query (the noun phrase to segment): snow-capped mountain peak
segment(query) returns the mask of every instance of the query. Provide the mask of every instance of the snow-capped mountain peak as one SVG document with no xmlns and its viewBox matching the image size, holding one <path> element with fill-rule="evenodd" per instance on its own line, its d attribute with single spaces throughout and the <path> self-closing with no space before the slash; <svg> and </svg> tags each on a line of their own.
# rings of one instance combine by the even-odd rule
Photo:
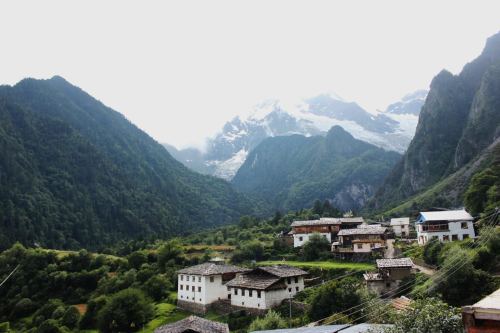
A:
<svg viewBox="0 0 500 333">
<path fill-rule="evenodd" d="M 317 95 L 297 102 L 285 102 L 275 99 L 269 99 L 256 104 L 248 115 L 234 118 L 223 126 L 222 131 L 208 141 L 208 149 L 204 156 L 206 168 L 203 170 L 209 169 L 211 174 L 227 179 L 231 179 L 245 160 L 248 153 L 266 138 L 270 137 L 297 134 L 306 136 L 319 135 L 324 135 L 335 125 L 340 126 L 356 138 L 368 142 L 385 149 L 400 152 L 404 152 L 414 134 L 418 118 L 418 113 L 425 99 L 427 91 L 419 91 L 405 96 L 401 101 L 391 104 L 384 112 L 370 113 L 354 102 L 347 102 L 332 92 Z"/>
</svg>

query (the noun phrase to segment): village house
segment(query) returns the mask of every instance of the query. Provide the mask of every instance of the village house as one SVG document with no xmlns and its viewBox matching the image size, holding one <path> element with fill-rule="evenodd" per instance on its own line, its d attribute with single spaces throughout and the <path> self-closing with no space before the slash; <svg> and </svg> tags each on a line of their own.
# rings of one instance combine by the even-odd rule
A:
<svg viewBox="0 0 500 333">
<path fill-rule="evenodd" d="M 179 270 L 178 273 L 178 290 L 177 303 L 178 307 L 196 313 L 205 313 L 208 309 L 209 305 L 219 300 L 228 299 L 228 291 L 226 284 L 240 273 L 248 271 L 249 270 L 235 266 L 225 264 L 221 262 L 218 263 L 209 262 Z"/>
<path fill-rule="evenodd" d="M 392 218 L 390 222 L 390 227 L 391 227 L 393 231 L 395 236 L 400 237 L 408 237 L 410 232 L 409 225 L 410 227 L 410 218 L 408 217 L 404 217 L 400 218 Z"/>
<path fill-rule="evenodd" d="M 469 333 L 495 333 L 500 332 L 500 288 L 472 306 L 466 306 L 462 308 L 462 318 L 466 332 Z"/>
<path fill-rule="evenodd" d="M 235 278 L 227 283 L 227 289 L 230 295 L 231 306 L 241 308 L 260 310 L 265 310 L 279 305 L 285 300 L 291 298 L 304 289 L 304 277 L 308 273 L 298 268 L 283 265 L 269 266 L 259 267 L 248 272 L 239 275 Z"/>
<path fill-rule="evenodd" d="M 209 320 L 195 316 L 190 316 L 186 318 L 173 323 L 161 326 L 154 330 L 154 333 L 229 333 L 229 329 L 228 324 L 224 323 L 217 322 Z"/>
<path fill-rule="evenodd" d="M 416 222 L 418 245 L 424 245 L 432 239 L 436 239 L 442 242 L 461 240 L 469 238 L 475 238 L 475 235 L 473 223 L 473 218 L 469 213 L 464 210 L 455 210 L 451 211 L 444 211 L 422 212 L 419 215 Z"/>
<path fill-rule="evenodd" d="M 316 233 L 321 235 L 327 239 L 331 243 L 336 241 L 338 232 L 341 230 L 355 228 L 364 223 L 363 217 L 353 217 L 351 218 L 321 218 L 318 220 L 300 221 L 296 221 L 291 224 L 294 241 L 294 247 L 300 247 L 309 240 L 310 236 Z"/>
<path fill-rule="evenodd" d="M 378 271 L 371 273 L 365 273 L 364 278 L 367 288 L 371 291 L 389 298 L 396 293 L 398 287 L 403 279 L 413 274 L 413 261 L 409 258 L 399 258 L 397 259 L 380 259 L 376 260 L 377 267 Z"/>
<path fill-rule="evenodd" d="M 338 234 L 338 241 L 332 243 L 332 252 L 339 254 L 344 254 L 348 255 L 357 254 L 369 254 L 375 251 L 383 252 L 386 247 L 388 232 L 387 228 L 379 226 L 361 225 L 357 228 L 340 230 Z"/>
</svg>

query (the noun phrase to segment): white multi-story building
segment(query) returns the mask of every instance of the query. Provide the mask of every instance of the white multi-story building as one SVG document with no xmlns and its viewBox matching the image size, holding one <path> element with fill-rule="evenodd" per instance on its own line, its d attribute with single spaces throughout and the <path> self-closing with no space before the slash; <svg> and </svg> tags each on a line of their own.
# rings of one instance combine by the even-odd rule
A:
<svg viewBox="0 0 500 333">
<path fill-rule="evenodd" d="M 408 237 L 410 231 L 409 227 L 410 223 L 410 218 L 408 217 L 403 217 L 401 218 L 392 218 L 390 222 L 390 225 L 396 237 Z"/>
<path fill-rule="evenodd" d="M 461 240 L 469 238 L 475 238 L 475 233 L 473 223 L 473 217 L 464 210 L 455 210 L 451 211 L 445 211 L 423 212 L 420 213 L 416 222 L 418 245 L 425 245 L 429 240 L 436 239 L 442 242 Z"/>
<path fill-rule="evenodd" d="M 294 247 L 301 247 L 308 241 L 313 234 L 318 234 L 324 237 L 331 243 L 336 240 L 338 232 L 343 229 L 355 228 L 364 223 L 363 217 L 353 217 L 351 218 L 321 218 L 318 220 L 296 221 L 291 224 L 294 241 Z"/>
<path fill-rule="evenodd" d="M 248 269 L 241 268 L 236 266 L 219 263 L 210 263 L 210 262 L 186 268 L 178 271 L 178 290 L 177 305 L 181 308 L 198 313 L 205 313 L 208 305 L 216 301 L 221 300 L 228 299 L 229 294 L 226 285 L 229 281 L 233 279 L 240 273 L 248 271 Z"/>
<path fill-rule="evenodd" d="M 227 283 L 227 287 L 230 292 L 231 306 L 240 307 L 261 310 L 265 310 L 279 305 L 285 300 L 291 298 L 304 289 L 304 277 L 308 273 L 298 268 L 282 265 L 272 266 L 259 267 L 249 272 L 240 274 L 234 279 Z"/>
</svg>

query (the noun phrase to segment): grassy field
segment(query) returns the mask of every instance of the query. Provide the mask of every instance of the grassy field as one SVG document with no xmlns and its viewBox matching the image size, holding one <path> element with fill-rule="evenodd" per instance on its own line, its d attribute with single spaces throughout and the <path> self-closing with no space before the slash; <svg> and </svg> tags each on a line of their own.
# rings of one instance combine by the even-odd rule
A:
<svg viewBox="0 0 500 333">
<path fill-rule="evenodd" d="M 184 319 L 190 315 L 188 312 L 177 309 L 175 305 L 167 303 L 160 303 L 155 306 L 155 316 L 143 329 L 138 332 L 143 333 L 151 333 L 160 326 L 178 321 Z"/>
<path fill-rule="evenodd" d="M 356 270 L 363 271 L 370 270 L 374 269 L 375 265 L 368 263 L 357 263 L 341 261 L 323 261 L 311 262 L 289 261 L 263 261 L 256 264 L 259 265 L 264 265 L 262 266 L 271 265 L 285 264 L 287 265 L 304 268 L 321 268 L 326 270 L 331 269 L 339 269 Z"/>
</svg>

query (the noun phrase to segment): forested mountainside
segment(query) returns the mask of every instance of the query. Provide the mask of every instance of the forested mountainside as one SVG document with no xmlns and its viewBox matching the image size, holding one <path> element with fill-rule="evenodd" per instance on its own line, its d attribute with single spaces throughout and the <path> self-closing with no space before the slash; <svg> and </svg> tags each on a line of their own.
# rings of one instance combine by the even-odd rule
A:
<svg viewBox="0 0 500 333">
<path fill-rule="evenodd" d="M 268 137 L 285 136 L 297 134 L 306 136 L 325 135 L 332 126 L 339 125 L 356 138 L 383 148 L 401 153 L 405 151 L 414 134 L 420 110 L 428 93 L 424 89 L 405 96 L 399 101 L 388 106 L 387 110 L 374 114 L 370 113 L 356 103 L 346 101 L 334 94 L 322 94 L 306 99 L 294 107 L 279 100 L 268 100 L 256 105 L 248 116 L 239 116 L 226 123 L 218 134 L 208 140 L 206 152 L 202 152 L 194 148 L 178 150 L 169 145 L 165 145 L 174 157 L 192 169 L 202 173 L 212 174 L 225 179 L 232 179 L 251 151 Z"/>
<path fill-rule="evenodd" d="M 25 79 L 14 86 L 0 86 L 0 249 L 16 241 L 32 246 L 36 244 L 54 248 L 96 248 L 124 238 L 172 236 L 204 227 L 210 227 L 235 221 L 243 214 L 254 213 L 254 205 L 242 195 L 236 193 L 228 183 L 219 179 L 194 173 L 170 156 L 163 147 L 117 112 L 107 107 L 59 76 L 48 80 Z"/>
<path fill-rule="evenodd" d="M 325 137 L 321 136 L 306 137 L 298 135 L 270 138 L 266 139 L 252 151 L 232 181 L 236 189 L 252 195 L 271 203 L 276 209 L 298 209 L 311 206 L 316 199 L 322 200 L 329 200 L 337 207 L 342 210 L 359 209 L 373 194 L 388 173 L 401 156 L 395 152 L 389 152 L 355 138 L 339 126 L 333 126 Z"/>
<path fill-rule="evenodd" d="M 379 211 L 396 205 L 416 194 L 426 190 L 478 159 L 487 147 L 493 144 L 500 136 L 500 33 L 489 38 L 481 55 L 463 68 L 462 72 L 456 76 L 446 71 L 442 71 L 433 79 L 430 91 L 421 112 L 415 136 L 405 154 L 386 180 L 368 207 Z M 448 198 L 443 196 L 436 202 L 437 206 L 443 200 L 454 201 L 458 198 L 462 199 L 465 186 L 462 190 L 456 189 L 454 196 Z M 481 171 L 476 164 L 476 172 Z M 427 204 L 433 204 L 431 199 Z"/>
</svg>

